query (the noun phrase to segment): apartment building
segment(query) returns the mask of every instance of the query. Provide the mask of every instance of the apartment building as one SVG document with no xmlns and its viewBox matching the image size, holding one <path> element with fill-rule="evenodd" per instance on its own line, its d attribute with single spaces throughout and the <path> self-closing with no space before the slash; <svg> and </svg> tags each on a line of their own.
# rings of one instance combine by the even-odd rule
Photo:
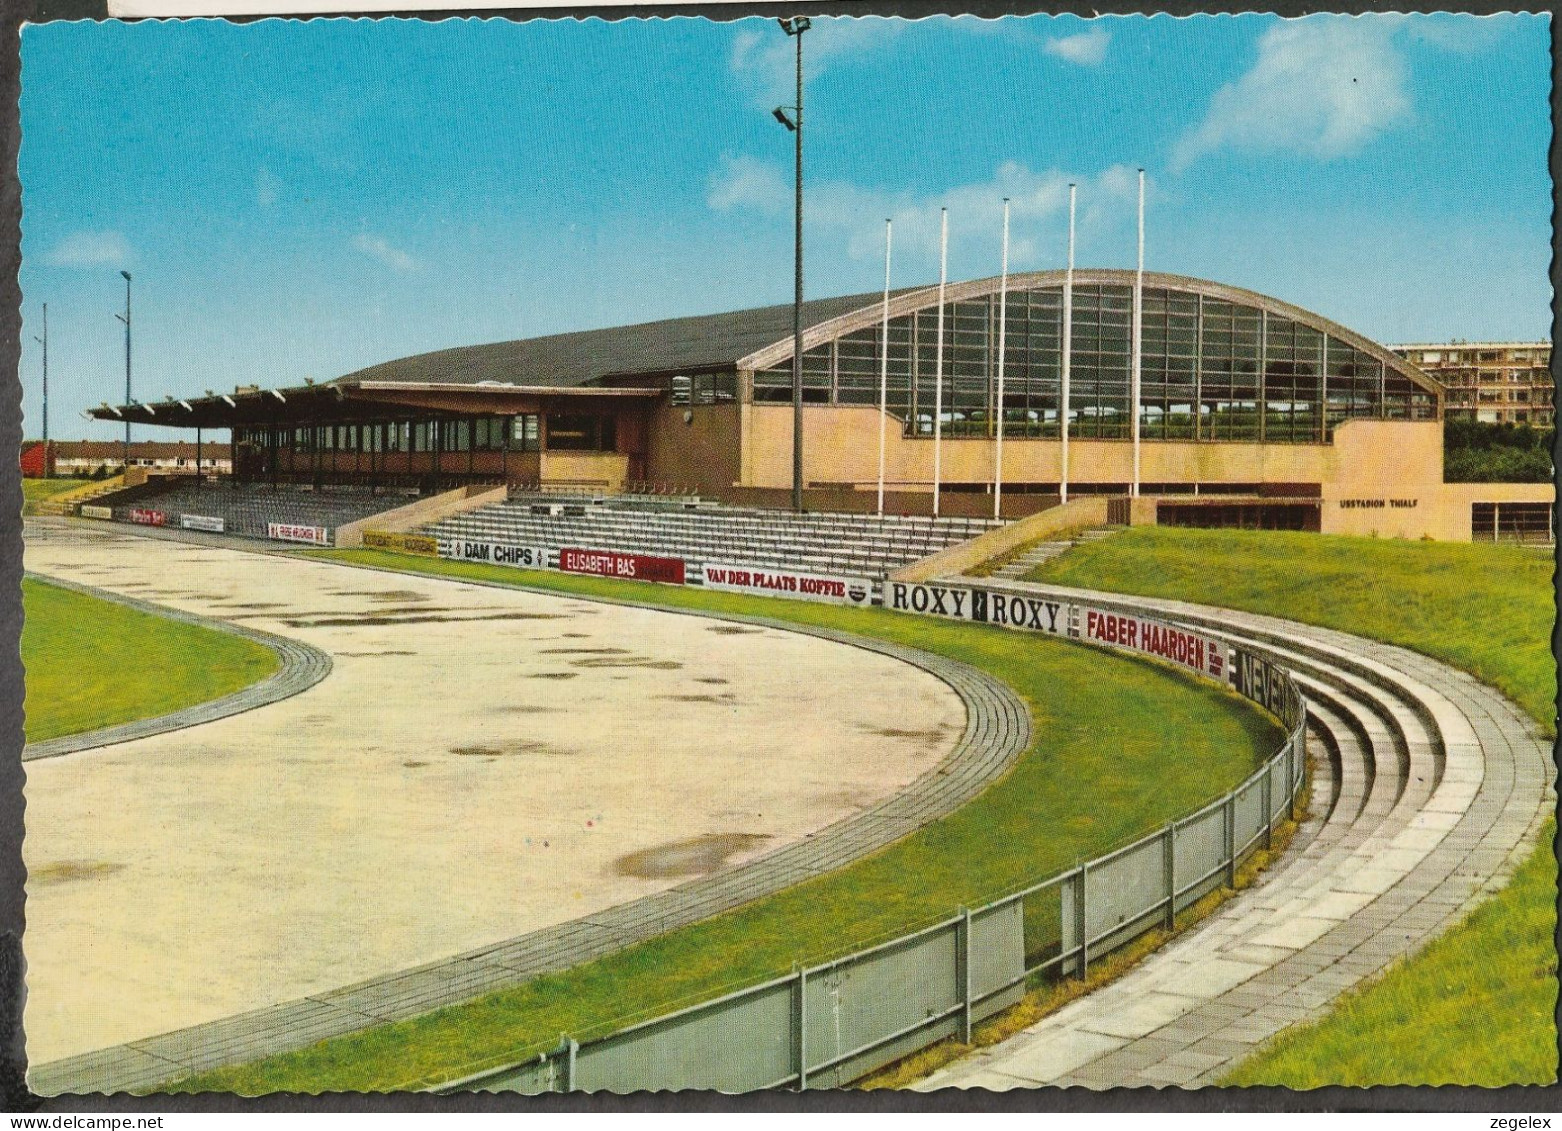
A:
<svg viewBox="0 0 1562 1131">
<path fill-rule="evenodd" d="M 1456 342 L 1394 345 L 1387 347 L 1447 387 L 1443 403 L 1445 418 L 1549 427 L 1554 423 L 1554 385 L 1550 369 L 1551 342 Z"/>
</svg>

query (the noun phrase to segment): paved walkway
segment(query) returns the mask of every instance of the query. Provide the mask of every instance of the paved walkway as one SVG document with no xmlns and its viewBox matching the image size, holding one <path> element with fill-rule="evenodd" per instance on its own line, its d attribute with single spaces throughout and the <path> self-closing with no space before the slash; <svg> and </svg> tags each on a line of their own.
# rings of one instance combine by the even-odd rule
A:
<svg viewBox="0 0 1562 1131">
<path fill-rule="evenodd" d="M 56 1059 L 32 1067 L 28 1081 L 37 1092 L 146 1090 L 183 1075 L 307 1045 L 322 1038 L 404 1018 L 585 961 L 839 867 L 960 806 L 1002 774 L 1029 744 L 1030 722 L 1023 704 L 1008 690 L 982 673 L 946 659 L 884 643 L 752 618 L 700 618 L 705 631 L 690 633 L 688 616 L 646 611 L 628 602 L 606 603 L 524 593 L 517 590 L 357 569 L 319 561 L 309 562 L 233 554 L 207 545 L 182 547 L 115 534 L 100 537 L 130 538 L 136 566 L 115 584 L 141 586 L 144 595 L 183 604 L 209 599 L 210 573 L 235 568 L 232 559 L 245 558 L 263 572 L 266 580 L 247 572 L 247 584 L 259 590 L 221 597 L 228 607 L 258 606 L 250 615 L 264 615 L 302 635 L 318 635 L 317 643 L 337 656 L 338 672 L 361 667 L 366 659 L 405 652 L 415 634 L 395 631 L 395 624 L 450 620 L 453 626 L 434 630 L 471 664 L 472 621 L 519 616 L 523 636 L 551 639 L 574 627 L 600 635 L 625 616 L 634 622 L 621 628 L 625 643 L 633 638 L 635 650 L 660 655 L 678 647 L 681 660 L 698 656 L 698 669 L 684 674 L 702 676 L 718 658 L 711 650 L 718 639 L 729 653 L 731 641 L 752 650 L 760 641 L 764 661 L 756 667 L 757 652 L 745 662 L 736 652 L 726 658 L 745 672 L 743 698 L 749 698 L 789 671 L 817 677 L 825 660 L 841 670 L 810 691 L 808 719 L 798 719 L 795 696 L 778 695 L 771 704 L 789 720 L 784 726 L 766 722 L 781 751 L 802 740 L 829 761 L 809 772 L 805 792 L 823 790 L 845 816 L 797 836 L 775 838 L 785 846 L 766 853 L 762 846 L 739 858 L 748 862 L 680 884 L 676 878 L 639 884 L 654 893 L 627 899 L 620 893 L 571 919 L 459 952 L 456 956 L 343 986 L 346 977 L 283 1003 Z M 335 797 L 339 803 L 355 797 L 352 820 L 325 822 L 348 847 L 365 839 L 361 821 L 377 818 L 379 808 L 399 805 L 404 788 L 387 782 L 369 789 L 358 779 L 374 768 L 355 767 L 348 776 L 355 784 L 337 786 L 330 775 L 256 766 L 248 760 L 278 754 L 287 762 L 296 752 L 285 743 L 263 742 L 232 732 L 217 737 L 215 728 L 236 724 L 237 719 L 197 729 L 33 764 L 30 774 L 77 765 L 80 759 L 91 759 L 91 773 L 81 782 L 101 794 L 164 767 L 201 779 L 203 758 L 229 763 L 250 792 L 277 811 L 269 818 L 249 822 L 251 837 L 293 855 L 288 836 L 274 831 L 287 826 L 290 803 L 314 807 Z M 354 920 L 343 927 L 362 940 L 364 926 L 355 922 L 360 912 L 376 914 L 379 934 L 393 926 L 362 884 L 382 881 L 402 886 L 414 881 L 454 889 L 438 898 L 509 914 L 516 897 L 526 891 L 570 915 L 570 901 L 555 894 L 530 892 L 533 883 L 519 885 L 515 874 L 508 875 L 503 898 L 461 896 L 479 865 L 492 871 L 494 853 L 529 854 L 520 842 L 524 815 L 513 812 L 516 803 L 549 805 L 545 783 L 532 772 L 515 779 L 515 789 L 498 798 L 512 813 L 493 836 L 474 840 L 470 831 L 477 824 L 470 806 L 484 802 L 488 791 L 464 790 L 460 818 L 426 821 L 428 834 L 401 834 L 400 854 L 412 853 L 403 866 L 379 864 L 377 880 L 362 875 L 353 892 L 327 901 L 326 916 Z M 885 772 L 884 758 L 897 743 L 917 746 L 919 758 L 932 753 L 920 775 L 883 795 L 848 788 L 842 773 L 859 762 L 866 743 L 880 752 L 866 759 L 878 776 Z M 225 833 L 204 849 L 189 842 L 191 827 L 198 829 L 203 806 L 187 784 L 163 794 L 177 801 L 182 816 L 170 830 L 182 856 L 200 867 L 229 868 L 240 839 Z M 281 884 L 268 867 L 243 869 L 240 876 L 214 879 L 215 884 L 241 882 L 250 894 L 248 903 L 271 914 L 280 894 L 284 903 L 308 896 L 311 906 L 321 905 L 320 883 L 337 881 L 331 869 L 314 869 L 303 886 Z M 28 972 L 34 993 L 29 1011 L 30 1037 L 38 1033 L 34 1012 L 74 990 L 50 988 L 44 959 L 51 957 L 64 976 L 79 977 L 81 969 L 56 947 L 42 948 L 49 898 L 29 905 L 39 918 L 30 924 L 29 944 L 40 947 L 40 966 Z M 370 717 L 367 703 L 344 702 L 335 710 L 315 698 L 330 688 L 341 696 L 340 676 L 289 702 L 307 704 L 310 731 L 329 746 L 332 726 L 361 724 Z M 745 740 L 727 744 L 729 753 L 744 759 L 751 772 L 713 770 L 712 751 L 696 768 L 706 790 L 725 797 L 728 808 L 740 777 L 750 787 L 777 780 L 775 774 L 755 773 L 755 745 Z M 920 706 L 903 691 L 923 680 L 955 704 L 964 720 L 931 747 L 932 724 L 914 722 L 939 695 Z M 484 668 L 492 679 L 505 672 L 523 678 L 537 665 L 558 667 L 564 660 L 539 654 L 535 646 L 501 639 L 502 665 Z M 514 761 L 500 756 L 461 758 L 460 753 L 482 738 L 450 731 L 451 718 L 435 718 L 440 753 L 452 743 L 451 771 L 468 763 L 485 764 L 489 775 Z M 826 700 L 849 707 L 872 732 L 853 729 L 851 758 L 843 759 L 839 742 L 815 743 L 804 736 L 841 723 L 838 710 L 820 711 Z M 82 553 L 73 533 L 55 545 L 55 568 L 82 568 L 101 586 L 117 575 L 108 563 Z M 48 775 L 29 780 L 30 815 L 36 822 L 77 798 L 74 790 L 50 788 Z M 41 822 L 29 838 L 32 895 L 84 890 L 94 885 L 66 884 L 38 889 L 40 855 L 51 847 Z M 197 975 L 172 976 L 162 963 L 135 963 L 148 983 L 163 982 L 185 995 L 210 988 Z M 486 710 L 546 707 L 534 698 L 552 683 L 516 684 L 502 703 L 493 702 L 496 692 L 487 693 Z M 217 896 L 212 885 L 176 879 L 157 885 L 208 913 Z M 146 565 L 155 552 L 189 555 L 203 567 L 200 581 Z M 610 743 L 618 754 L 636 759 L 641 771 L 610 772 L 596 781 L 599 788 L 608 780 L 632 784 L 645 776 L 648 754 L 627 742 Z M 645 737 L 643 708 L 634 725 L 644 742 L 665 744 L 678 729 L 671 723 L 678 711 L 657 706 L 659 734 Z M 593 877 L 600 873 L 596 865 L 579 869 L 550 867 L 532 880 L 580 885 L 571 875 Z M 346 613 L 336 605 L 351 595 L 367 595 L 379 614 Z M 365 753 L 376 746 L 360 734 L 339 736 L 340 749 Z M 701 803 L 687 785 L 676 788 L 681 819 Z M 428 850 L 439 845 L 467 862 L 429 865 Z M 667 838 L 664 820 L 634 823 L 653 842 Z M 112 946 L 103 964 L 107 976 L 126 971 L 124 956 Z M 236 956 L 231 946 L 211 948 L 203 960 L 231 966 Z M 622 683 L 603 690 L 634 712 L 634 697 Z M 29 554 L 43 560 L 49 539 L 33 531 Z M 406 800 L 424 810 L 431 802 L 420 785 Z M 292 568 L 312 571 L 307 583 L 277 577 Z M 147 756 L 150 742 L 175 743 L 163 757 Z M 569 685 L 575 703 L 592 698 L 575 685 L 586 683 L 585 676 Z M 129 900 L 116 905 L 138 907 L 138 922 L 148 909 L 144 901 Z M 609 665 L 601 678 L 624 679 L 628 673 Z M 875 671 L 892 681 L 878 688 L 866 675 Z M 802 649 L 805 656 L 777 660 L 778 651 Z M 311 800 L 297 793 L 291 781 L 321 797 Z M 249 717 L 260 720 L 286 705 L 276 705 Z M 94 882 L 121 874 L 100 870 L 93 872 Z M 376 638 L 362 640 L 367 615 Z M 145 804 L 125 807 L 133 816 L 147 812 Z M 233 943 L 247 945 L 248 935 L 229 933 Z M 505 866 L 512 872 L 527 865 L 519 857 Z M 768 815 L 779 798 L 772 796 L 761 806 Z M 392 748 L 390 762 L 402 766 L 402 754 Z M 405 673 L 408 661 L 396 660 L 393 669 Z M 443 682 L 437 689 L 442 697 L 454 692 Z M 57 823 L 66 830 L 79 824 L 64 819 Z M 538 730 L 528 713 L 527 734 Z M 129 873 L 145 861 L 129 859 Z M 323 822 L 311 818 L 303 827 L 317 827 Z M 732 733 L 733 721 L 724 715 L 726 731 Z M 664 620 L 671 635 L 655 630 Z M 396 969 L 393 962 L 368 969 Z M 152 848 L 153 862 L 166 858 Z M 256 890 L 267 893 L 264 899 L 252 898 Z M 583 770 L 577 761 L 569 778 Z M 598 655 L 582 659 L 596 665 Z M 391 844 L 369 837 L 387 849 Z"/>
<path fill-rule="evenodd" d="M 1551 747 L 1532 720 L 1498 693 L 1456 669 L 1407 650 L 1278 619 L 1169 601 L 1134 599 L 1171 620 L 1219 629 L 1277 657 L 1297 675 L 1313 716 L 1314 814 L 1295 849 L 1263 881 L 1115 982 L 1065 1007 L 1014 1038 L 950 1064 L 917 1086 L 923 1091 L 947 1087 L 1122 1086 L 1198 1086 L 1214 1082 L 1284 1027 L 1323 1015 L 1339 995 L 1423 946 L 1504 885 L 1555 804 Z M 1065 593 L 1103 604 L 1123 603 L 1123 597 L 1013 582 L 1015 591 Z"/>
</svg>

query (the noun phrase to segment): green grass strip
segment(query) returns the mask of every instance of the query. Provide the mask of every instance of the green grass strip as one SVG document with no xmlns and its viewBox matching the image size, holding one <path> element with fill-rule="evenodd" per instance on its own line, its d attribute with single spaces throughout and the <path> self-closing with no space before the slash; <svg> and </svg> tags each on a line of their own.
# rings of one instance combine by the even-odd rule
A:
<svg viewBox="0 0 1562 1131">
<path fill-rule="evenodd" d="M 1557 868 L 1552 846 L 1556 822 L 1548 820 L 1538 849 L 1521 865 L 1510 884 L 1451 931 L 1365 989 L 1346 994 L 1326 1018 L 1316 1024 L 1287 1031 L 1222 1083 L 1308 1089 L 1331 1085 L 1357 1086 L 1450 1084 L 1487 1087 L 1554 1083 L 1558 1064 L 1554 1022 L 1558 991 L 1558 957 L 1554 942 Z"/>
<path fill-rule="evenodd" d="M 1437 657 L 1506 692 L 1554 736 L 1557 668 L 1549 644 L 1555 613 L 1551 556 L 1510 546 L 1411 542 L 1285 533 L 1145 528 L 1079 546 L 1031 573 L 1034 580 L 1246 609 L 1355 633 Z M 1555 906 L 1557 893 L 1553 832 L 1546 832 L 1509 887 L 1417 957 L 1349 996 L 1320 1024 L 1284 1034 L 1232 1076 L 1228 1082 L 1309 1088 L 1330 1084 L 1464 1083 L 1491 1086 L 1555 1081 L 1557 1074 Z"/>
<path fill-rule="evenodd" d="M 1549 555 L 1508 545 L 1435 543 L 1297 533 L 1137 527 L 1093 543 L 1083 544 L 1029 574 L 1029 580 L 1189 601 L 1257 612 L 1344 631 L 1401 646 L 1445 661 L 1502 690 L 1555 735 L 1556 664 L 1549 645 L 1555 614 L 1552 584 L 1554 565 Z"/>
<path fill-rule="evenodd" d="M 22 482 L 24 505 L 24 513 L 31 514 L 36 503 L 81 487 L 92 481 L 86 479 L 64 478 L 24 478 Z"/>
<path fill-rule="evenodd" d="M 267 647 L 233 634 L 175 620 L 26 578 L 22 582 L 24 621 L 20 649 L 25 670 L 25 735 L 29 743 L 162 715 L 224 696 L 271 675 L 279 666 L 278 657 Z"/>
<path fill-rule="evenodd" d="M 950 915 L 961 904 L 975 906 L 1145 833 L 1232 788 L 1283 741 L 1279 728 L 1243 700 L 1158 664 L 1033 635 L 899 614 L 409 557 L 372 551 L 330 551 L 320 555 L 344 562 L 540 588 L 564 594 L 642 600 L 670 608 L 746 613 L 836 628 L 937 652 L 991 673 L 1017 691 L 1033 712 L 1034 743 L 1008 775 L 959 811 L 847 868 L 573 969 L 406 1021 L 351 1034 L 251 1064 L 206 1073 L 178 1087 L 241 1092 L 403 1089 L 440 1082 L 555 1046 L 562 1032 L 579 1038 L 789 971 L 794 962 L 815 963 Z"/>
</svg>

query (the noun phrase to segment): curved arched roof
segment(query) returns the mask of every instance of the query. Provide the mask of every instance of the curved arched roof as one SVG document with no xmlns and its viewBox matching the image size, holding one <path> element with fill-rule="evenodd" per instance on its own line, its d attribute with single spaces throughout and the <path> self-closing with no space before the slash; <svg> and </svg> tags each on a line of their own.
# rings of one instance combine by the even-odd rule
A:
<svg viewBox="0 0 1562 1131">
<path fill-rule="evenodd" d="M 1203 279 L 1172 274 L 1145 272 L 1143 278 L 1146 288 L 1174 290 L 1261 309 L 1313 328 L 1360 350 L 1426 390 L 1439 394 L 1444 390 L 1440 383 L 1405 359 L 1357 333 L 1316 313 L 1259 293 Z M 871 296 L 870 304 L 805 327 L 803 343 L 805 351 L 848 333 L 879 325 L 884 315 L 882 294 Z M 892 292 L 889 309 L 891 319 L 922 309 L 938 307 L 938 287 L 932 286 Z M 793 339 L 787 335 L 738 360 L 739 369 L 758 370 L 774 368 L 793 355 Z M 945 288 L 946 304 L 998 294 L 1002 278 L 995 276 L 949 284 Z M 1133 286 L 1136 274 L 1131 269 L 1075 269 L 1075 286 Z M 1063 287 L 1067 273 L 1057 270 L 1009 275 L 1007 288 L 1012 292 Z"/>
<path fill-rule="evenodd" d="M 696 372 L 734 368 L 738 359 L 786 336 L 791 341 L 793 305 L 781 305 L 442 350 L 385 362 L 339 377 L 331 384 L 354 385 L 369 382 L 420 384 L 475 384 L 487 382 L 560 387 L 577 386 L 613 376 Z M 882 299 L 882 294 L 864 294 L 807 301 L 803 306 L 804 326 L 824 325 Z"/>
<path fill-rule="evenodd" d="M 638 376 L 775 368 L 792 355 L 792 305 L 780 305 L 435 351 L 377 364 L 314 387 L 295 386 L 278 390 L 236 389 L 232 396 L 215 394 L 171 402 L 184 409 L 187 417 L 159 418 L 154 405 L 134 404 L 88 410 L 94 418 L 122 420 L 127 414 L 156 423 L 227 426 L 239 403 L 272 407 L 268 395 L 285 406 L 288 397 L 307 399 L 333 393 L 340 399 L 357 386 L 493 386 L 530 390 L 576 388 Z M 1193 293 L 1266 310 L 1319 330 L 1370 355 L 1421 388 L 1440 395 L 1444 388 L 1432 377 L 1384 347 L 1324 317 L 1269 296 L 1197 278 L 1145 272 L 1146 286 Z M 877 325 L 883 315 L 882 292 L 811 300 L 803 304 L 804 350 L 851 332 Z M 937 305 L 937 287 L 925 286 L 891 291 L 891 317 Z M 994 277 L 952 283 L 945 288 L 947 303 L 997 294 L 1001 279 Z M 1075 285 L 1131 286 L 1135 275 L 1130 269 L 1076 269 Z M 1015 292 L 1063 286 L 1063 270 L 1010 275 L 1009 288 Z"/>
</svg>

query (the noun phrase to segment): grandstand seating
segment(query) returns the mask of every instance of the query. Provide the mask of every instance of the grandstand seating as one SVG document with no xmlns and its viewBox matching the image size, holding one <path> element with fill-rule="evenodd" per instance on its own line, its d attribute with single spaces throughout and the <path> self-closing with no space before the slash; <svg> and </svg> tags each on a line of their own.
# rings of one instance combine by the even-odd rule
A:
<svg viewBox="0 0 1562 1131">
<path fill-rule="evenodd" d="M 114 519 L 128 522 L 132 508 L 157 509 L 168 516 L 168 525 L 177 526 L 183 514 L 222 518 L 227 533 L 266 538 L 268 523 L 283 523 L 331 529 L 407 503 L 410 499 L 397 493 L 373 495 L 365 488 L 346 488 L 312 491 L 293 486 L 273 486 L 261 483 L 236 484 L 227 479 L 219 481 L 185 481 L 155 494 L 120 503 L 113 501 Z"/>
<path fill-rule="evenodd" d="M 765 568 L 875 578 L 998 525 L 992 519 L 912 517 L 833 513 L 799 515 L 784 511 L 608 498 L 587 503 L 578 497 L 522 496 L 433 523 L 422 531 L 437 538 L 493 541 L 553 548 L 577 547 L 680 557 L 690 563 L 709 561 Z"/>
</svg>

